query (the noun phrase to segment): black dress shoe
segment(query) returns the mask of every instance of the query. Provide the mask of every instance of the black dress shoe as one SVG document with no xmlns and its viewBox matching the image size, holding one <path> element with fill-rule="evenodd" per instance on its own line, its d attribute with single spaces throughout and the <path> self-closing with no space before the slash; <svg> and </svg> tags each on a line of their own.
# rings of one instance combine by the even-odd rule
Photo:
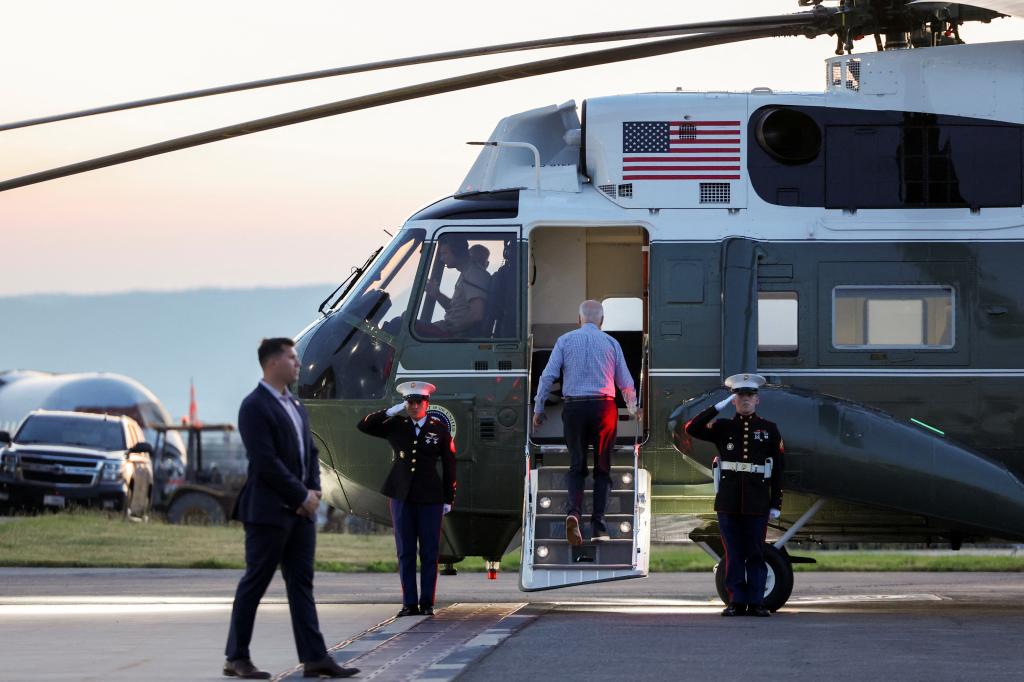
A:
<svg viewBox="0 0 1024 682">
<path fill-rule="evenodd" d="M 419 608 L 419 614 L 425 616 L 434 616 L 434 611 L 432 605 L 421 605 Z"/>
<path fill-rule="evenodd" d="M 421 615 L 418 606 L 403 606 L 403 608 L 398 612 L 397 617 L 414 616 Z"/>
<path fill-rule="evenodd" d="M 224 676 L 241 678 L 246 679 L 270 679 L 271 675 L 269 672 L 258 670 L 249 658 L 230 661 L 226 661 L 222 671 Z"/>
<path fill-rule="evenodd" d="M 770 610 L 762 605 L 752 605 L 748 607 L 747 615 L 749 616 L 760 617 L 770 617 L 771 614 Z"/>
<path fill-rule="evenodd" d="M 743 616 L 746 610 L 746 605 L 740 604 L 730 603 L 721 613 L 722 616 L 727 617 Z"/>
<path fill-rule="evenodd" d="M 329 655 L 318 661 L 304 664 L 303 677 L 316 677 L 343 678 L 352 676 L 358 673 L 360 669 L 354 668 L 345 668 L 340 665 Z"/>
</svg>

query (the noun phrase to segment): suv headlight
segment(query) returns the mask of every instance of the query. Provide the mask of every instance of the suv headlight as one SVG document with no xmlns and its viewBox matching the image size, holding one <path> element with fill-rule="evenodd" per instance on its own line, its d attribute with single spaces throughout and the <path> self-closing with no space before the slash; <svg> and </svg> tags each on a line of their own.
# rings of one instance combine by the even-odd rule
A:
<svg viewBox="0 0 1024 682">
<path fill-rule="evenodd" d="M 6 474 L 14 475 L 17 469 L 18 463 L 18 457 L 16 454 L 8 453 L 4 453 L 0 458 L 0 471 Z"/>
<path fill-rule="evenodd" d="M 105 481 L 117 481 L 121 479 L 121 471 L 123 464 L 122 462 L 111 461 L 103 463 L 101 475 L 101 479 Z"/>
</svg>

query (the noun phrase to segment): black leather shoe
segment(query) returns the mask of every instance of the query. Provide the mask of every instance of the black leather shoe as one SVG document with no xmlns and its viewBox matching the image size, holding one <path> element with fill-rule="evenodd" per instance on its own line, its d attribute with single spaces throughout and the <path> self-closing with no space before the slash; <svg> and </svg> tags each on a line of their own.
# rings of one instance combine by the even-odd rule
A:
<svg viewBox="0 0 1024 682">
<path fill-rule="evenodd" d="M 342 667 L 330 655 L 318 661 L 304 664 L 303 677 L 316 677 L 343 678 L 352 676 L 358 673 L 360 669 Z"/>
<path fill-rule="evenodd" d="M 398 612 L 397 617 L 414 616 L 421 615 L 418 606 L 403 606 L 403 608 Z"/>
<path fill-rule="evenodd" d="M 425 616 L 434 616 L 434 611 L 432 605 L 421 605 L 419 608 L 419 614 Z"/>
<path fill-rule="evenodd" d="M 744 616 L 746 609 L 746 605 L 731 603 L 720 613 L 724 617 L 729 617 Z"/>
<path fill-rule="evenodd" d="M 752 605 L 748 607 L 747 615 L 749 616 L 760 617 L 770 617 L 771 614 L 770 610 L 762 605 Z"/>
<path fill-rule="evenodd" d="M 270 679 L 272 675 L 268 672 L 259 670 L 254 665 L 251 660 L 246 658 L 232 661 L 226 661 L 222 671 L 224 676 L 246 679 Z"/>
</svg>

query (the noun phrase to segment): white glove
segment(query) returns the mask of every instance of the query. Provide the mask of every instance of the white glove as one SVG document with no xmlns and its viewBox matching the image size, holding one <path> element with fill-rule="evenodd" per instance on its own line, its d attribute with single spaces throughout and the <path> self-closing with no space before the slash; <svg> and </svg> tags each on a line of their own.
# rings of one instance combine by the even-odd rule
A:
<svg viewBox="0 0 1024 682">
<path fill-rule="evenodd" d="M 627 410 L 630 416 L 635 417 L 637 414 L 637 404 L 634 402 L 630 402 L 632 403 L 627 404 Z"/>
<path fill-rule="evenodd" d="M 771 508 L 769 512 L 769 515 L 770 519 L 776 519 L 780 518 L 781 514 L 781 512 L 779 509 Z"/>
<path fill-rule="evenodd" d="M 404 411 L 406 406 L 405 402 L 401 402 L 389 408 L 385 413 L 389 416 L 394 416 Z"/>
<path fill-rule="evenodd" d="M 444 504 L 443 505 L 443 515 L 447 515 L 451 510 L 453 505 L 446 503 Z"/>
<path fill-rule="evenodd" d="M 715 404 L 715 407 L 718 412 L 720 412 L 727 406 L 733 402 L 733 395 L 729 395 L 727 398 Z"/>
</svg>

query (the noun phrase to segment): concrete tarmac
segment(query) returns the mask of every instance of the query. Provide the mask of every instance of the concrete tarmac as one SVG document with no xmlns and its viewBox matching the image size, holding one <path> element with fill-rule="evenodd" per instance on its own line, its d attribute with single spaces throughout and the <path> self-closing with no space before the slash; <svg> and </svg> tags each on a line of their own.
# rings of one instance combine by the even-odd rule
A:
<svg viewBox="0 0 1024 682">
<path fill-rule="evenodd" d="M 723 679 L 748 676 L 757 678 L 1018 679 L 1024 672 L 1024 650 L 1019 647 L 1019 633 L 1024 631 L 1024 576 L 1011 573 L 798 573 L 793 598 L 784 610 L 769 619 L 724 619 L 708 573 L 654 574 L 646 579 L 531 593 L 519 592 L 515 573 L 503 574 L 495 582 L 478 573 L 439 578 L 438 605 L 460 602 L 526 603 L 538 615 L 470 664 L 459 679 L 495 681 L 556 675 L 565 680 L 621 679 L 625 675 L 649 678 Z M 0 680 L 218 680 L 231 598 L 241 572 L 225 570 L 14 569 L 0 569 Z M 394 614 L 401 597 L 397 577 L 389 574 L 319 574 L 315 580 L 321 627 L 330 646 L 357 635 Z M 296 664 L 282 581 L 277 576 L 259 612 L 253 649 L 256 664 L 280 674 Z M 402 679 L 379 673 L 374 679 Z"/>
</svg>

